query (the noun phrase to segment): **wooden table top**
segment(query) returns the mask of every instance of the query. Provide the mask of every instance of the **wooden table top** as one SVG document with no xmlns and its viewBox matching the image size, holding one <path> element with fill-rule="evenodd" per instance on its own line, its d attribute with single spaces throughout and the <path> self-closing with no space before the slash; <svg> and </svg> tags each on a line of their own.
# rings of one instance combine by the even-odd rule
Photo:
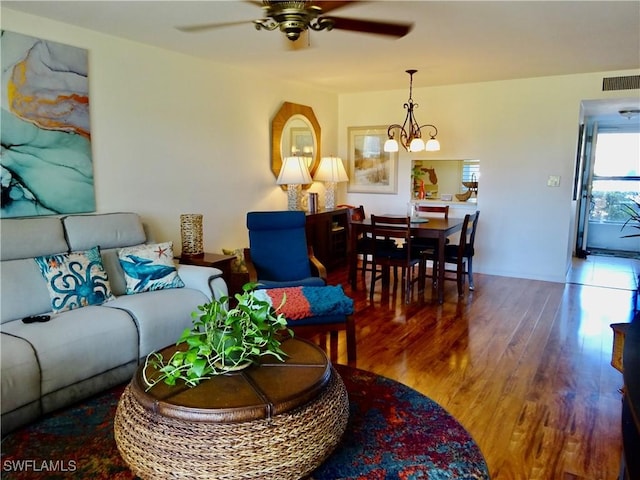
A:
<svg viewBox="0 0 640 480">
<path fill-rule="evenodd" d="M 205 253 L 194 255 L 184 255 L 182 254 L 176 257 L 182 264 L 186 264 L 204 266 L 209 266 L 214 263 L 223 262 L 230 262 L 237 258 L 235 255 L 227 255 L 214 253 L 204 252 Z"/>
<path fill-rule="evenodd" d="M 453 229 L 457 230 L 461 229 L 464 218 L 450 218 L 446 219 L 442 218 L 429 217 L 427 222 L 411 222 L 411 227 L 412 231 L 426 231 L 447 232 Z M 352 225 L 359 225 L 368 228 L 372 228 L 371 219 L 368 218 L 361 221 L 351 221 Z"/>
<path fill-rule="evenodd" d="M 162 381 L 146 392 L 142 376 L 144 365 L 139 367 L 131 383 L 133 393 L 140 404 L 145 408 L 164 416 L 191 421 L 200 421 L 212 423 L 231 423 L 248 421 L 266 418 L 286 412 L 306 403 L 316 397 L 328 382 L 331 374 L 331 365 L 325 353 L 316 345 L 303 339 L 291 338 L 282 342 L 282 349 L 289 355 L 284 363 L 271 356 L 263 357 L 259 366 L 251 366 L 243 370 L 215 376 L 202 382 L 194 387 L 188 387 L 181 382 L 175 386 L 168 386 Z M 178 348 L 174 346 L 162 350 L 163 356 L 170 355 Z"/>
</svg>

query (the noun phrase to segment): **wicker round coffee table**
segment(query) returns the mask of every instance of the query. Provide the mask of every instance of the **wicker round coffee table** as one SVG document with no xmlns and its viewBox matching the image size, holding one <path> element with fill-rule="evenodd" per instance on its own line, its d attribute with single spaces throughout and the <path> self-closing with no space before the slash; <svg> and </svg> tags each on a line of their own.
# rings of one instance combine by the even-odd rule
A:
<svg viewBox="0 0 640 480">
<path fill-rule="evenodd" d="M 142 365 L 138 370 L 119 401 L 114 422 L 115 439 L 121 455 L 134 473 L 143 479 L 262 479 L 299 479 L 309 474 L 321 464 L 336 447 L 346 428 L 349 412 L 349 404 L 345 386 L 322 350 L 310 342 L 296 338 L 283 341 L 282 348 L 289 356 L 285 363 L 265 360 L 258 366 L 252 366 L 242 371 L 213 377 L 192 388 L 159 384 L 146 393 L 142 377 Z"/>
</svg>

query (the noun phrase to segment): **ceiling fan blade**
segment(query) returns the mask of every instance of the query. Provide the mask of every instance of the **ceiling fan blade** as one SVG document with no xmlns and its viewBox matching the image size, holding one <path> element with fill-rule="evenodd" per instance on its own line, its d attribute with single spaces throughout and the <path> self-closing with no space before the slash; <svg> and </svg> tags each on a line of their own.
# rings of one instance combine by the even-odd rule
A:
<svg viewBox="0 0 640 480">
<path fill-rule="evenodd" d="M 361 2 L 357 0 L 353 0 L 339 1 L 330 0 L 326 1 L 315 1 L 311 2 L 314 6 L 318 6 L 322 9 L 322 13 L 324 14 L 329 12 L 343 7 L 349 5 L 356 4 Z"/>
<path fill-rule="evenodd" d="M 401 23 L 385 22 L 338 17 L 328 16 L 324 16 L 320 17 L 331 19 L 334 23 L 333 29 L 336 29 L 391 36 L 399 38 L 408 34 L 413 27 L 413 23 Z"/>
<path fill-rule="evenodd" d="M 240 21 L 220 23 L 213 23 L 193 25 L 183 26 L 176 26 L 175 28 L 181 32 L 192 33 L 218 28 L 248 24 L 252 22 L 248 20 L 243 20 L 245 21 Z"/>
</svg>

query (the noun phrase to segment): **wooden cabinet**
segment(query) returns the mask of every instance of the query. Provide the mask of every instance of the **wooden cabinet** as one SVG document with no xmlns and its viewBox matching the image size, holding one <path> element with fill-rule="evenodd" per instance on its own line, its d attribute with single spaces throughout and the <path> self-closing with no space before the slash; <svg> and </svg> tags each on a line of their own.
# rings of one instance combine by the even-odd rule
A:
<svg viewBox="0 0 640 480">
<path fill-rule="evenodd" d="M 314 254 L 325 266 L 328 271 L 346 263 L 347 258 L 348 234 L 348 213 L 346 208 L 342 208 L 310 214 L 307 214 L 306 229 L 307 243 L 313 247 Z"/>
<path fill-rule="evenodd" d="M 622 366 L 625 389 L 622 412 L 623 466 L 622 464 L 620 479 L 631 480 L 640 478 L 640 458 L 638 454 L 640 450 L 640 319 L 637 318 L 629 325 L 624 342 L 623 359 Z"/>
</svg>

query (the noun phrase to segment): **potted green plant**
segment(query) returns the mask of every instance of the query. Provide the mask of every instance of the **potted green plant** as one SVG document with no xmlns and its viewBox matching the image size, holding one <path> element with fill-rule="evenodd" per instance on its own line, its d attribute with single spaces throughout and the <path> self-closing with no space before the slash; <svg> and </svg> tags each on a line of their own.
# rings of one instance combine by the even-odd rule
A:
<svg viewBox="0 0 640 480">
<path fill-rule="evenodd" d="M 627 225 L 631 223 L 630 228 L 634 228 L 640 230 L 640 202 L 635 198 L 631 200 L 635 203 L 635 208 L 627 204 L 624 204 L 623 207 L 626 211 L 628 213 L 629 217 L 625 222 L 621 228 L 622 231 Z M 633 233 L 625 235 L 620 238 L 627 238 L 636 237 L 640 236 L 640 233 Z"/>
<path fill-rule="evenodd" d="M 193 326 L 185 330 L 177 342 L 179 348 L 168 360 L 159 352 L 151 352 L 146 359 L 143 378 L 148 390 L 161 381 L 169 385 L 175 385 L 177 380 L 182 380 L 188 386 L 193 387 L 206 378 L 246 367 L 257 362 L 258 358 L 265 355 L 272 355 L 282 362 L 286 355 L 281 348 L 282 338 L 293 336 L 293 332 L 287 328 L 286 318 L 281 314 L 277 314 L 271 304 L 255 296 L 256 283 L 248 283 L 243 286 L 243 292 L 235 295 L 236 304 L 234 308 L 229 309 L 229 297 L 223 297 L 199 306 L 197 311 L 192 312 Z M 148 371 L 154 372 L 148 376 Z"/>
</svg>

